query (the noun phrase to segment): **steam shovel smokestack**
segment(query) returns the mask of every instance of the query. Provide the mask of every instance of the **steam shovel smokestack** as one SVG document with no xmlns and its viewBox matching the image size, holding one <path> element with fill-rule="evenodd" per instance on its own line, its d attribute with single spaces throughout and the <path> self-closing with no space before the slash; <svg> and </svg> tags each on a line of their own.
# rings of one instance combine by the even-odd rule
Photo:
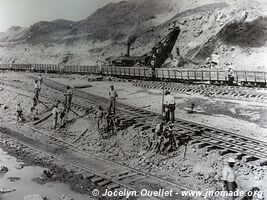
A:
<svg viewBox="0 0 267 200">
<path fill-rule="evenodd" d="M 126 56 L 129 57 L 130 57 L 130 50 L 131 44 L 129 43 L 128 42 L 127 47 Z"/>
<path fill-rule="evenodd" d="M 130 50 L 131 44 L 135 42 L 138 37 L 136 34 L 132 34 L 134 35 L 130 35 L 128 38 L 127 45 L 126 57 L 127 55 L 129 58 L 130 54 Z"/>
</svg>

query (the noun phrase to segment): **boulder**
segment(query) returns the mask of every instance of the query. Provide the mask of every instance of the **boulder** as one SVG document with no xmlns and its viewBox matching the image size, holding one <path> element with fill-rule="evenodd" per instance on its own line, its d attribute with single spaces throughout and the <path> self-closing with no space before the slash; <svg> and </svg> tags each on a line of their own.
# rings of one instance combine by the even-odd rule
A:
<svg viewBox="0 0 267 200">
<path fill-rule="evenodd" d="M 3 174 L 7 172 L 8 172 L 8 168 L 5 166 L 0 166 L 0 173 Z"/>
<path fill-rule="evenodd" d="M 46 199 L 41 196 L 37 194 L 30 194 L 32 195 L 28 195 L 23 198 L 23 200 L 44 200 Z"/>
<path fill-rule="evenodd" d="M 72 198 L 64 195 L 60 197 L 60 200 L 73 200 L 73 198 Z"/>
<path fill-rule="evenodd" d="M 14 187 L 13 189 L 11 188 L 7 188 L 4 187 L 0 188 L 0 193 L 7 193 L 14 192 L 15 191 Z"/>
<path fill-rule="evenodd" d="M 18 168 L 18 170 L 23 168 L 24 167 L 24 163 L 23 162 L 19 162 L 15 167 L 17 170 Z"/>
</svg>

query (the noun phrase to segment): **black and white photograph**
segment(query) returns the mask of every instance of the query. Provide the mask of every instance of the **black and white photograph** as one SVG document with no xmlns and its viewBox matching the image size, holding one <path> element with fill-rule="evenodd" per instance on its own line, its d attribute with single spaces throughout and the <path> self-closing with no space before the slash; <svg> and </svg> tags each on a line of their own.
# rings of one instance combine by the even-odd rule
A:
<svg viewBox="0 0 267 200">
<path fill-rule="evenodd" d="M 267 0 L 0 0 L 0 200 L 204 200 L 267 200 Z"/>
</svg>

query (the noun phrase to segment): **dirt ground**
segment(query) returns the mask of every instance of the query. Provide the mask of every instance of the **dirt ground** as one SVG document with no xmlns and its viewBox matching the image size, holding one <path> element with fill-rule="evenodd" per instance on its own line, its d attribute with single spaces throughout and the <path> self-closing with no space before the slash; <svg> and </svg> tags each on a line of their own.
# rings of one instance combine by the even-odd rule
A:
<svg viewBox="0 0 267 200">
<path fill-rule="evenodd" d="M 221 172 L 226 160 L 230 155 L 220 156 L 215 149 L 208 153 L 205 148 L 201 149 L 191 143 L 186 146 L 180 146 L 176 154 L 158 155 L 152 150 L 148 149 L 148 139 L 152 134 L 149 130 L 145 131 L 132 127 L 118 132 L 103 139 L 101 134 L 97 131 L 95 114 L 91 114 L 86 119 L 79 119 L 74 115 L 69 116 L 74 121 L 67 128 L 53 132 L 51 125 L 51 120 L 46 121 L 35 127 L 41 130 L 46 131 L 63 138 L 68 141 L 73 142 L 84 129 L 88 127 L 89 131 L 81 139 L 74 142 L 82 148 L 97 155 L 125 164 L 138 169 L 146 170 L 155 175 L 169 179 L 193 189 L 203 189 L 220 190 L 222 187 L 221 176 Z M 210 98 L 199 95 L 191 95 L 175 93 L 175 98 L 177 103 L 176 116 L 183 119 L 188 120 L 237 133 L 266 141 L 266 105 L 259 103 L 231 100 L 227 100 L 220 98 Z M 93 86 L 82 90 L 98 95 L 107 97 L 109 86 L 114 85 L 119 95 L 119 101 L 136 106 L 141 107 L 157 113 L 161 113 L 161 99 L 162 91 L 158 90 L 144 89 L 132 86 L 130 82 L 99 81 L 93 82 L 88 82 L 87 77 L 75 75 L 62 77 L 58 75 L 49 74 L 48 77 L 65 84 L 74 85 L 89 84 Z M 3 88 L 0 92 L 1 113 L 0 114 L 2 123 L 16 123 L 14 114 L 15 110 L 15 106 L 17 102 L 21 102 L 26 111 L 30 107 L 31 101 L 29 97 L 18 95 L 17 91 L 26 95 L 32 95 L 33 81 L 24 74 L 8 72 L 0 75 L 0 82 L 4 83 Z M 255 186 L 259 187 L 267 196 L 267 168 L 259 166 L 260 163 L 256 161 L 247 163 L 241 161 L 236 164 L 235 169 L 237 173 L 237 183 L 240 189 L 246 191 Z M 43 87 L 41 92 L 46 95 L 63 95 L 46 87 Z M 186 110 L 189 108 L 192 101 L 196 104 L 196 113 L 188 114 Z M 40 108 L 40 113 L 45 112 L 45 108 Z"/>
<path fill-rule="evenodd" d="M 181 94 L 176 92 L 172 92 L 175 98 L 177 104 L 176 111 L 176 117 L 182 119 L 210 126 L 254 138 L 267 141 L 267 105 L 264 103 L 260 103 L 227 99 L 219 98 L 211 98 L 198 94 Z M 106 97 L 108 97 L 109 86 L 114 85 L 119 95 L 118 101 L 138 107 L 143 107 L 143 108 L 157 113 L 161 113 L 162 90 L 146 89 L 133 86 L 131 82 L 98 81 L 96 82 L 90 82 L 92 87 L 81 89 L 84 91 Z M 75 75 L 64 78 L 56 76 L 54 80 L 70 85 L 88 84 L 88 81 L 86 77 L 78 76 Z M 190 114 L 186 111 L 190 109 L 192 101 L 195 103 L 195 113 Z"/>
</svg>

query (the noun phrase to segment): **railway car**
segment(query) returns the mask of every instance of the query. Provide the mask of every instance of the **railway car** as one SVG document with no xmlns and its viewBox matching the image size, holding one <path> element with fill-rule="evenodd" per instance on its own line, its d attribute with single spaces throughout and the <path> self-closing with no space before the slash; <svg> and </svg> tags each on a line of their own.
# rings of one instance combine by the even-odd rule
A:
<svg viewBox="0 0 267 200">
<path fill-rule="evenodd" d="M 151 78 L 152 76 L 152 71 L 150 68 L 140 67 L 118 67 L 102 66 L 102 68 L 101 72 L 105 75 L 115 76 L 124 77 L 135 78 L 139 79 L 144 78 Z"/>
<path fill-rule="evenodd" d="M 212 84 L 221 84 L 228 83 L 229 80 L 227 72 L 223 70 L 218 70 L 198 69 L 182 69 L 164 68 L 160 68 L 156 70 L 156 78 L 163 80 L 181 81 L 194 82 L 198 82 L 202 81 L 203 82 L 208 81 Z"/>
<path fill-rule="evenodd" d="M 235 80 L 243 86 L 255 86 L 266 87 L 267 76 L 267 72 L 261 71 L 235 71 Z"/>
<path fill-rule="evenodd" d="M 100 71 L 98 66 L 84 66 L 86 65 L 78 66 L 70 65 L 66 65 L 62 67 L 61 66 L 59 71 L 63 73 L 68 73 L 85 74 L 99 74 Z"/>
<path fill-rule="evenodd" d="M 26 70 L 30 71 L 31 69 L 32 64 L 12 64 L 11 66 L 11 70 L 20 71 L 28 71 Z"/>
<path fill-rule="evenodd" d="M 12 66 L 11 64 L 0 64 L 0 70 L 9 70 L 13 67 Z"/>
</svg>

